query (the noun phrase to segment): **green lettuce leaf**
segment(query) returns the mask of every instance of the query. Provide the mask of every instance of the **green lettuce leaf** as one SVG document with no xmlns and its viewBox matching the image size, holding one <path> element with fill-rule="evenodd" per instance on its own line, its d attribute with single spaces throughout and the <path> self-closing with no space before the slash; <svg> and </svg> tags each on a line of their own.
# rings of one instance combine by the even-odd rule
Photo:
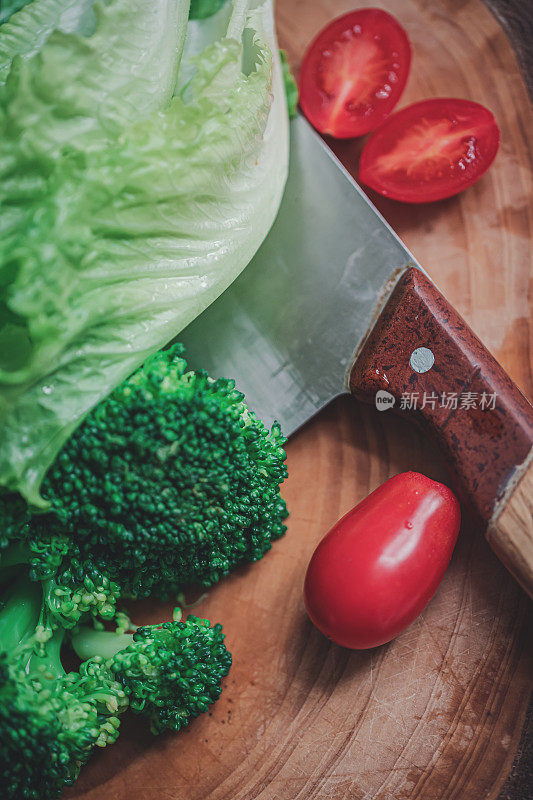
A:
<svg viewBox="0 0 533 800">
<path fill-rule="evenodd" d="M 0 85 L 5 82 L 13 58 L 18 55 L 28 59 L 40 51 L 44 43 L 55 29 L 67 33 L 76 32 L 89 34 L 94 29 L 95 19 L 92 9 L 95 0 L 41 0 L 27 4 L 19 2 L 10 13 L 4 10 L 0 0 L 0 23 L 10 20 L 8 24 L 4 24 L 0 30 Z"/>
<path fill-rule="evenodd" d="M 213 15 L 220 10 L 227 0 L 191 0 L 190 9 L 190 19 L 204 19 Z"/>
<path fill-rule="evenodd" d="M 9 19 L 12 15 L 24 6 L 27 5 L 30 0 L 0 0 L 0 24 L 4 22 Z"/>
<path fill-rule="evenodd" d="M 94 5 L 94 33 L 88 37 L 55 29 L 42 41 L 39 51 L 27 56 L 17 43 L 0 94 L 0 451 L 0 486 L 19 491 L 33 504 L 42 505 L 38 487 L 62 444 L 91 408 L 151 354 L 169 341 L 229 285 L 253 256 L 275 219 L 286 177 L 288 158 L 288 122 L 270 0 L 252 5 L 242 0 L 228 4 L 228 13 L 191 24 L 178 76 L 176 72 L 185 37 L 189 4 L 179 0 L 114 0 Z M 0 29 L 16 23 L 16 17 L 52 0 L 35 0 Z M 227 33 L 212 26 L 227 23 Z"/>
</svg>

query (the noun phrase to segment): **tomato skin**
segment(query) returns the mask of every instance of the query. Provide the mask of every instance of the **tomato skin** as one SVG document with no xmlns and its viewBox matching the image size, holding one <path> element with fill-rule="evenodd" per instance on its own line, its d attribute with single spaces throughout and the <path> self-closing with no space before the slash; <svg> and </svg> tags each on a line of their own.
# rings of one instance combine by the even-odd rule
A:
<svg viewBox="0 0 533 800">
<path fill-rule="evenodd" d="M 431 202 L 448 198 L 466 189 L 482 177 L 494 160 L 499 148 L 500 132 L 492 113 L 482 105 L 471 101 L 454 98 L 436 98 L 415 103 L 393 114 L 369 138 L 362 152 L 359 165 L 359 180 L 380 194 L 395 200 L 413 203 Z"/>
<path fill-rule="evenodd" d="M 350 12 L 334 20 L 319 32 L 308 48 L 302 62 L 299 78 L 300 104 L 305 116 L 319 132 L 341 138 L 360 136 L 373 130 L 390 114 L 404 90 L 410 68 L 411 48 L 406 32 L 394 17 L 381 9 L 366 8 Z"/>
<path fill-rule="evenodd" d="M 416 619 L 436 592 L 448 565 L 457 539 L 461 519 L 459 503 L 449 488 L 418 473 L 406 471 L 389 479 L 343 517 L 320 542 L 309 563 L 304 586 L 304 598 L 308 614 L 317 628 L 335 643 L 350 649 L 372 648 L 392 640 Z"/>
</svg>

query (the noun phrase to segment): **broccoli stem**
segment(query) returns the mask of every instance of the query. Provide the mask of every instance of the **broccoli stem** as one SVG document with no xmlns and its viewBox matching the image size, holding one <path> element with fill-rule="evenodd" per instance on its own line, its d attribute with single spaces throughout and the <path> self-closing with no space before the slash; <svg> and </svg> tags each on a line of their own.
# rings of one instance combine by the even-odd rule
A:
<svg viewBox="0 0 533 800">
<path fill-rule="evenodd" d="M 0 567 L 4 570 L 14 566 L 29 565 L 31 557 L 30 548 L 25 543 L 17 542 L 16 543 L 10 544 L 8 548 L 2 551 L 0 557 Z"/>
<path fill-rule="evenodd" d="M 4 651 L 10 654 L 18 664 L 28 675 L 51 679 L 59 677 L 65 674 L 60 655 L 65 633 L 63 628 L 52 631 L 46 620 L 47 614 L 43 604 L 43 596 L 41 586 L 38 582 L 33 581 L 25 574 L 21 574 L 9 584 L 3 593 L 0 603 L 0 652 Z"/>
<path fill-rule="evenodd" d="M 118 634 L 114 632 L 106 631 L 100 631 L 87 627 L 81 627 L 78 631 L 72 638 L 71 643 L 74 650 L 79 657 L 84 661 L 95 656 L 100 656 L 106 659 L 111 658 L 134 642 L 133 634 Z"/>
<path fill-rule="evenodd" d="M 22 575 L 9 585 L 3 593 L 0 603 L 0 651 L 12 652 L 22 646 L 34 633 L 39 620 L 41 609 L 42 596 L 40 586 L 30 580 L 26 575 Z"/>
<path fill-rule="evenodd" d="M 61 660 L 61 651 L 65 637 L 66 631 L 62 627 L 53 632 L 52 636 L 44 642 L 43 646 L 39 647 L 31 652 L 28 660 L 26 669 L 30 676 L 52 681 L 65 675 L 66 673 Z"/>
</svg>

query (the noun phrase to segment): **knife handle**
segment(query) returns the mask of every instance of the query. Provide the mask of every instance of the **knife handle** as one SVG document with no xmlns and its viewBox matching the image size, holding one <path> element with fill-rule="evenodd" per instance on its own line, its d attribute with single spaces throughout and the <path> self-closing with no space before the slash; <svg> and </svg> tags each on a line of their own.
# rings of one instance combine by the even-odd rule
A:
<svg viewBox="0 0 533 800">
<path fill-rule="evenodd" d="M 458 495 L 485 528 L 487 538 L 498 556 L 533 598 L 533 408 L 502 368 L 435 286 L 419 269 L 409 268 L 402 275 L 381 314 L 357 355 L 350 374 L 350 387 L 353 395 L 382 409 L 393 406 L 398 411 L 430 431 L 445 455 Z"/>
</svg>

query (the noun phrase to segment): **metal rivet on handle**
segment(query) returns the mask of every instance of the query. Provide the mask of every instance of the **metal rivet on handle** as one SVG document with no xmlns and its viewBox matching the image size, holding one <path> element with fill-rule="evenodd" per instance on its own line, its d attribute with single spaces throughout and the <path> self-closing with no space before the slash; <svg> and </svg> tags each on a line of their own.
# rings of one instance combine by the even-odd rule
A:
<svg viewBox="0 0 533 800">
<path fill-rule="evenodd" d="M 431 369 L 435 361 L 433 353 L 429 348 L 421 347 L 413 351 L 410 357 L 410 365 L 413 370 L 418 373 L 425 373 Z"/>
</svg>

